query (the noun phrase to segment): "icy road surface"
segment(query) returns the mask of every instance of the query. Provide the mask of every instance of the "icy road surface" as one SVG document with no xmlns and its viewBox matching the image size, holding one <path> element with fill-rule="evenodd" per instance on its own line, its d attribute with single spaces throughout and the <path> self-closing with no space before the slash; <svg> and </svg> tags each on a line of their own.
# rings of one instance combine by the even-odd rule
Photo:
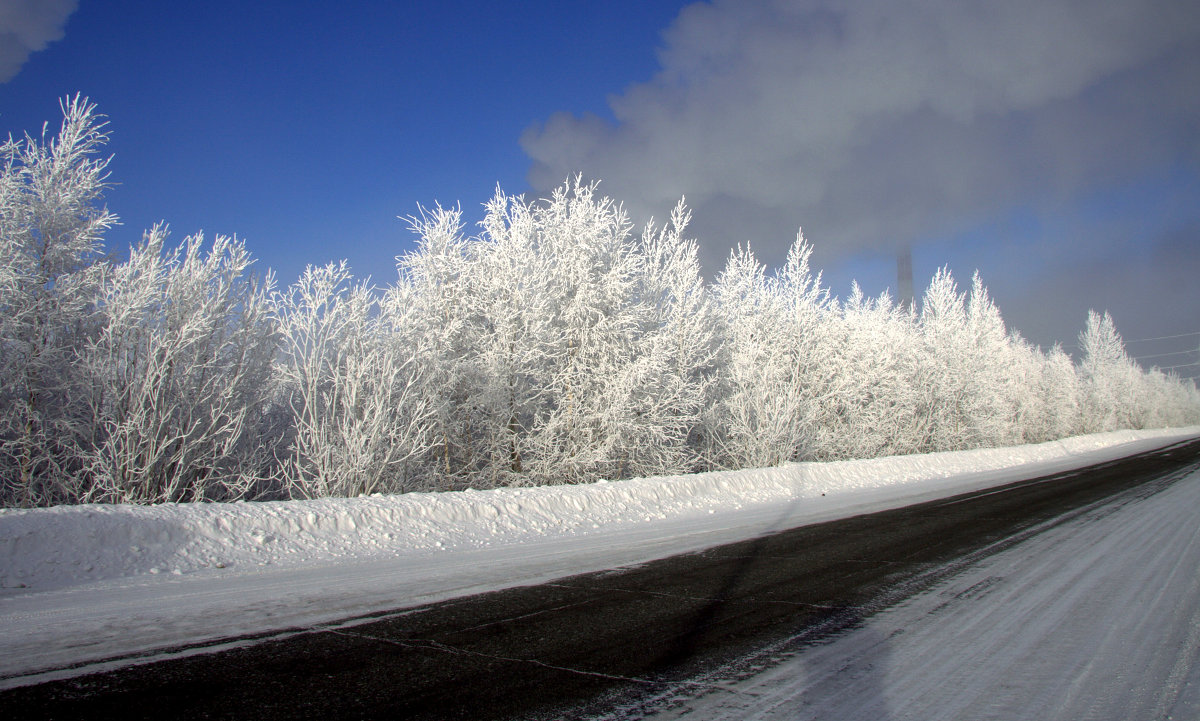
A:
<svg viewBox="0 0 1200 721">
<path fill-rule="evenodd" d="M 1200 471 L 1147 498 L 1127 495 L 984 560 L 929 591 L 863 621 L 859 627 L 825 643 L 762 660 L 769 669 L 702 698 L 667 698 L 648 718 L 767 720 L 837 719 L 844 721 L 999 719 L 1077 720 L 1200 719 Z"/>
</svg>

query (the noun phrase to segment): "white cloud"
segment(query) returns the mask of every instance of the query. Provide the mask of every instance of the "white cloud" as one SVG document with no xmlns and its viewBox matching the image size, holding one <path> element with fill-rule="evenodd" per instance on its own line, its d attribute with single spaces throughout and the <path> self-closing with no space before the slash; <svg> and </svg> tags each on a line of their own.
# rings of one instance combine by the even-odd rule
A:
<svg viewBox="0 0 1200 721">
<path fill-rule="evenodd" d="M 662 215 L 681 194 L 697 209 L 697 229 L 709 263 L 720 262 L 731 244 L 750 239 L 765 258 L 776 261 L 801 224 L 816 244 L 819 260 L 962 228 L 1014 205 L 1052 203 L 1167 161 L 1186 151 L 1195 154 L 1200 105 L 1195 89 L 1200 75 L 1200 4 L 1175 0 L 1011 0 L 965 3 L 959 0 L 715 0 L 686 7 L 664 34 L 658 74 L 609 101 L 616 122 L 561 113 L 525 132 L 521 143 L 533 162 L 529 180 L 536 191 L 546 190 L 577 172 L 604 180 L 603 191 L 625 202 L 635 214 Z"/>
<path fill-rule="evenodd" d="M 63 37 L 66 20 L 77 7 L 77 0 L 0 0 L 0 83 L 6 83 L 17 75 L 31 53 L 42 50 L 49 44 Z"/>
</svg>

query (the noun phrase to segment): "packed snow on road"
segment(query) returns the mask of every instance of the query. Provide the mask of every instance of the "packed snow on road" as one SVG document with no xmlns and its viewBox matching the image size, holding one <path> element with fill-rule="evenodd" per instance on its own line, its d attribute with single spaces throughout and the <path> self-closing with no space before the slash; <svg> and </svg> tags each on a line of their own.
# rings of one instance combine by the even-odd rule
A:
<svg viewBox="0 0 1200 721">
<path fill-rule="evenodd" d="M 208 642 L 207 650 L 251 641 L 225 639 L 321 624 L 510 586 L 531 584 L 578 573 L 628 565 L 747 538 L 772 531 L 935 499 L 1109 460 L 1200 435 L 1196 427 L 1161 431 L 1120 431 L 1028 446 L 828 463 L 795 463 L 774 468 L 562 486 L 263 503 L 69 506 L 0 512 L 0 687 L 10 687 L 204 650 L 185 647 Z M 1071 603 L 1092 603 L 1120 610 L 1128 594 L 1149 593 L 1135 581 L 1098 594 L 1114 578 L 1098 549 L 1157 552 L 1139 547 L 1153 540 L 1136 534 L 1117 545 L 1119 534 L 1107 532 L 1064 557 L 1076 578 L 1069 587 L 1045 590 L 1032 581 L 1002 586 L 991 593 L 997 600 L 1011 593 L 1048 609 L 1038 622 L 1089 616 Z M 1161 526 L 1194 531 L 1194 519 L 1177 517 L 1197 507 L 1190 496 L 1165 505 Z M 897 650 L 890 635 L 908 621 L 888 622 L 886 614 L 870 632 L 895 661 L 910 651 Z M 1134 632 L 1097 630 L 1097 642 L 1114 655 Z M 1139 556 L 1117 570 L 1136 579 L 1162 565 Z M 958 644 L 973 645 L 969 630 L 992 621 L 966 618 Z M 951 603 L 933 625 L 959 625 Z M 895 613 L 922 614 L 919 598 Z M 953 664 L 950 648 L 929 663 Z M 1042 639 L 1031 631 L 1027 639 L 1035 652 Z M 1187 631 L 1164 622 L 1165 634 Z M 1186 537 L 1170 539 L 1188 549 Z M 1075 587 L 1096 591 L 1080 596 Z"/>
<path fill-rule="evenodd" d="M 991 719 L 1104 720 L 1200 718 L 1200 533 L 1195 514 L 1200 505 L 1200 470 L 1158 492 L 1101 503 L 1065 523 L 1057 523 L 1008 549 L 966 566 L 960 573 L 888 610 L 865 616 L 853 629 L 833 639 L 784 650 L 786 641 L 739 665 L 757 664 L 759 671 L 730 682 L 719 673 L 672 689 L 636 709 L 636 718 L 758 721 L 836 719 L 852 721 Z M 616 718 L 630 718 L 628 710 L 617 710 Z"/>
</svg>

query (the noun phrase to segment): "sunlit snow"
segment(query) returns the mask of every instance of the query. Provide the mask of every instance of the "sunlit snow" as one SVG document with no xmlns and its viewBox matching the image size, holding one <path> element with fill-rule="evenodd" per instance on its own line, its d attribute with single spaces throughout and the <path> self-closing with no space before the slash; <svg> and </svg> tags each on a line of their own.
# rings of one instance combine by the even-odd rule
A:
<svg viewBox="0 0 1200 721">
<path fill-rule="evenodd" d="M 910 504 L 1103 461 L 1200 434 L 1200 427 L 1165 431 L 1120 431 L 1028 446 L 828 463 L 797 463 L 774 468 L 564 486 L 265 503 L 70 506 L 0 511 L 0 669 L 6 687 L 136 661 L 131 655 L 246 634 L 307 627 L 355 616 L 634 563 L 751 537 L 769 531 Z M 114 658 L 107 664 L 21 678 L 24 673 Z"/>
</svg>

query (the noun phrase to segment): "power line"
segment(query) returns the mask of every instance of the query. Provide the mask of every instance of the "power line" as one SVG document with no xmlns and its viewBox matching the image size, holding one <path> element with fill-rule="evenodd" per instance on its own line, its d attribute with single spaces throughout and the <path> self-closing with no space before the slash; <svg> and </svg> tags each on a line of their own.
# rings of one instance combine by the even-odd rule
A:
<svg viewBox="0 0 1200 721">
<path fill-rule="evenodd" d="M 1125 340 L 1125 343 L 1131 343 L 1147 341 L 1162 340 L 1172 339 L 1195 336 L 1200 336 L 1200 331 L 1193 332 L 1173 335 L 1130 340 Z"/>
<path fill-rule="evenodd" d="M 1196 366 L 1200 366 L 1200 361 L 1189 363 L 1176 365 L 1158 368 L 1163 371 L 1175 369 L 1180 368 Z"/>
<path fill-rule="evenodd" d="M 1133 343 L 1183 338 L 1196 336 L 1200 336 L 1200 331 L 1196 331 L 1186 333 L 1162 336 L 1137 339 L 1126 339 L 1122 338 L 1123 343 L 1127 345 Z M 1081 346 L 1077 343 L 1059 344 L 1064 348 L 1077 348 Z M 1153 354 L 1145 357 L 1156 357 Z M 1192 352 L 1190 351 L 1181 351 L 1184 352 Z"/>
<path fill-rule="evenodd" d="M 1147 358 L 1152 358 L 1170 356 L 1176 355 L 1200 353 L 1200 348 L 1194 348 L 1192 349 L 1154 354 L 1150 354 L 1139 356 L 1134 356 L 1135 359 L 1140 360 Z"/>
</svg>

